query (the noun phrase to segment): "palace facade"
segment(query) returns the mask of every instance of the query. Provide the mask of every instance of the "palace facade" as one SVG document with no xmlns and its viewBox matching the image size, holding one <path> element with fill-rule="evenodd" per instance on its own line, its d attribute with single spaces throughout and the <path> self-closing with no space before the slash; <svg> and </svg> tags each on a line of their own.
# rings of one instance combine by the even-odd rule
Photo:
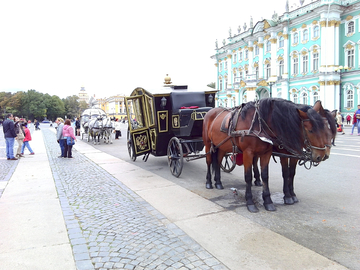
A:
<svg viewBox="0 0 360 270">
<path fill-rule="evenodd" d="M 331 110 L 336 109 L 345 114 L 353 113 L 360 102 L 360 0 L 315 0 L 311 1 L 300 1 L 300 4 L 289 7 L 288 0 L 285 4 L 285 13 L 279 17 L 275 12 L 271 19 L 265 19 L 256 23 L 250 22 L 249 28 L 245 25 L 237 29 L 237 34 L 233 35 L 229 29 L 229 38 L 223 40 L 221 48 L 216 41 L 216 54 L 210 57 L 215 61 L 217 81 L 215 86 L 219 91 L 216 98 L 218 106 L 233 107 L 245 102 L 268 97 L 279 97 L 303 104 L 314 105 L 316 100 L 321 100 L 324 107 Z"/>
</svg>

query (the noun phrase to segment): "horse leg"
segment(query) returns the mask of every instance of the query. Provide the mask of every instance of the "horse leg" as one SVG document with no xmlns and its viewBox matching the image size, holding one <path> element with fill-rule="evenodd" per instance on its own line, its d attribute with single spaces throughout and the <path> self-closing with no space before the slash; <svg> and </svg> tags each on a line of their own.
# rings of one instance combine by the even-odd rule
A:
<svg viewBox="0 0 360 270">
<path fill-rule="evenodd" d="M 209 189 L 213 189 L 211 177 L 211 168 L 213 153 L 209 153 L 209 154 L 206 155 L 207 171 L 206 180 L 206 188 Z M 208 153 L 210 148 L 211 147 L 206 147 L 205 150 L 206 153 Z"/>
<path fill-rule="evenodd" d="M 223 158 L 225 154 L 225 153 L 221 151 L 218 149 L 216 154 L 215 152 L 215 158 L 213 158 L 213 168 L 215 172 L 214 180 L 215 182 L 215 187 L 218 189 L 224 189 L 224 188 L 221 182 L 220 167 L 220 163 Z"/>
<path fill-rule="evenodd" d="M 258 157 L 256 156 L 254 156 L 253 161 L 253 171 L 255 180 L 254 182 L 255 186 L 262 186 L 262 181 L 261 183 L 260 175 L 257 163 L 258 163 Z"/>
<path fill-rule="evenodd" d="M 283 185 L 283 189 L 284 197 L 283 196 L 284 202 L 285 204 L 290 205 L 294 204 L 294 202 L 290 193 L 289 184 L 289 159 L 284 157 L 281 157 L 280 160 L 282 168 Z"/>
<path fill-rule="evenodd" d="M 269 187 L 269 177 L 268 173 L 270 157 L 271 157 L 271 153 L 266 155 L 265 155 L 260 158 L 261 170 L 261 177 L 263 181 L 263 192 L 262 196 L 264 201 L 264 206 L 267 211 L 275 211 L 276 209 L 271 199 Z"/>
<path fill-rule="evenodd" d="M 249 153 L 245 152 L 243 153 L 244 167 L 244 176 L 246 184 L 245 198 L 248 211 L 255 213 L 259 211 L 259 210 L 255 205 L 253 198 L 251 189 L 252 185 L 252 168 L 253 156 L 248 154 Z"/>
<path fill-rule="evenodd" d="M 294 179 L 296 171 L 296 168 L 298 160 L 294 158 L 290 158 L 289 176 L 289 190 L 291 195 L 294 202 L 295 203 L 299 202 L 295 193 L 294 192 Z"/>
</svg>

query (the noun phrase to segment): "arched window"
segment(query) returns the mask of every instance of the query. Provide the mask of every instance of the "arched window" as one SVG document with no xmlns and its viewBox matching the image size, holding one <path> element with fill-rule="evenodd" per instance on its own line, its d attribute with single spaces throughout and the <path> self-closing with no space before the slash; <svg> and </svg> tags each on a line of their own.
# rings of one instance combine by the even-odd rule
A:
<svg viewBox="0 0 360 270">
<path fill-rule="evenodd" d="M 293 61 L 293 74 L 298 74 L 299 72 L 299 63 L 298 59 L 299 60 L 298 58 L 294 58 Z"/>
<path fill-rule="evenodd" d="M 318 70 L 319 66 L 319 53 L 313 53 L 313 70 L 316 71 Z"/>
<path fill-rule="evenodd" d="M 277 75 L 281 76 L 282 76 L 282 75 L 284 72 L 284 62 L 282 59 L 279 63 L 279 74 Z"/>
<path fill-rule="evenodd" d="M 265 79 L 268 79 L 271 75 L 271 66 L 272 65 L 268 64 L 266 66 L 266 74 Z"/>
<path fill-rule="evenodd" d="M 313 103 L 314 105 L 316 101 L 319 100 L 319 93 L 318 92 L 314 92 L 313 95 Z"/>
<path fill-rule="evenodd" d="M 219 69 L 220 73 L 223 69 L 223 65 L 224 64 L 220 63 Z"/>
<path fill-rule="evenodd" d="M 303 71 L 302 69 L 303 73 L 308 73 L 308 55 L 304 55 L 302 61 L 303 59 Z"/>
<path fill-rule="evenodd" d="M 354 22 L 352 21 L 348 23 L 347 30 L 347 34 L 354 33 L 355 29 L 354 31 Z"/>
<path fill-rule="evenodd" d="M 320 35 L 319 30 L 319 26 L 315 26 L 313 30 L 314 32 L 313 37 L 314 35 L 314 39 L 315 38 L 319 37 L 319 33 Z"/>
<path fill-rule="evenodd" d="M 303 92 L 302 95 L 302 104 L 303 104 L 307 105 L 308 103 L 308 96 L 306 92 Z"/>
<path fill-rule="evenodd" d="M 303 32 L 303 41 L 308 41 L 308 31 L 306 28 Z"/>
<path fill-rule="evenodd" d="M 348 50 L 347 53 L 347 63 L 348 67 L 354 67 L 354 49 L 350 49 L 352 50 Z"/>
<path fill-rule="evenodd" d="M 233 63 L 236 63 L 237 61 L 237 56 L 236 52 L 233 56 Z"/>
<path fill-rule="evenodd" d="M 256 79 L 260 78 L 259 77 L 259 67 L 258 66 L 256 67 L 255 68 Z"/>
<path fill-rule="evenodd" d="M 246 50 L 245 53 L 245 59 L 248 59 L 248 50 Z"/>
<path fill-rule="evenodd" d="M 279 48 L 283 48 L 284 46 L 284 38 L 281 36 L 279 39 Z"/>
<path fill-rule="evenodd" d="M 298 33 L 295 33 L 293 39 L 293 43 L 296 44 L 300 41 L 299 40 Z"/>
<path fill-rule="evenodd" d="M 353 90 L 348 90 L 346 93 L 346 103 L 348 108 L 352 108 L 354 105 L 354 95 Z"/>
<path fill-rule="evenodd" d="M 220 78 L 219 83 L 219 89 L 220 91 L 223 90 L 223 82 Z"/>
<path fill-rule="evenodd" d="M 271 51 L 271 43 L 269 40 L 266 44 L 266 51 L 269 52 Z"/>
<path fill-rule="evenodd" d="M 298 96 L 295 92 L 292 96 L 292 101 L 297 104 L 298 102 Z"/>
<path fill-rule="evenodd" d="M 281 92 L 280 90 L 278 93 L 277 91 L 277 98 L 281 98 L 282 93 Z"/>
<path fill-rule="evenodd" d="M 240 63 L 243 59 L 243 53 L 241 52 L 239 52 L 239 61 Z"/>
</svg>

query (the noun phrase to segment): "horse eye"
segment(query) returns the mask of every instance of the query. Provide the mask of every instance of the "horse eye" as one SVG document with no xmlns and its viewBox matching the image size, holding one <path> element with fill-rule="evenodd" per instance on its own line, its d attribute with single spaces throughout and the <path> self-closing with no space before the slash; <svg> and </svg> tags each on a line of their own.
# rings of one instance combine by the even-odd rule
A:
<svg viewBox="0 0 360 270">
<path fill-rule="evenodd" d="M 307 130 L 310 132 L 308 133 L 313 133 L 313 131 L 311 130 Z"/>
</svg>

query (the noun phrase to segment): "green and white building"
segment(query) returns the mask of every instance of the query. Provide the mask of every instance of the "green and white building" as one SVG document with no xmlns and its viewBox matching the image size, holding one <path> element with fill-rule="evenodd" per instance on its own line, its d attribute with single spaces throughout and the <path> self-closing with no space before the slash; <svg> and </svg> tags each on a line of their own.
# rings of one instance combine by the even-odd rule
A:
<svg viewBox="0 0 360 270">
<path fill-rule="evenodd" d="M 249 28 L 245 26 L 237 28 L 237 34 L 232 35 L 230 28 L 228 38 L 222 41 L 222 48 L 216 43 L 216 54 L 210 57 L 215 61 L 216 71 L 216 87 L 219 91 L 216 98 L 218 106 L 233 107 L 245 102 L 272 96 L 279 97 L 303 104 L 313 105 L 316 100 L 321 100 L 324 107 L 331 110 L 338 109 L 343 115 L 352 114 L 360 103 L 360 0 L 308 0 L 289 7 L 288 0 L 285 4 L 285 13 L 280 16 L 274 12 L 271 19 L 265 19 L 256 23 L 250 22 Z"/>
</svg>

